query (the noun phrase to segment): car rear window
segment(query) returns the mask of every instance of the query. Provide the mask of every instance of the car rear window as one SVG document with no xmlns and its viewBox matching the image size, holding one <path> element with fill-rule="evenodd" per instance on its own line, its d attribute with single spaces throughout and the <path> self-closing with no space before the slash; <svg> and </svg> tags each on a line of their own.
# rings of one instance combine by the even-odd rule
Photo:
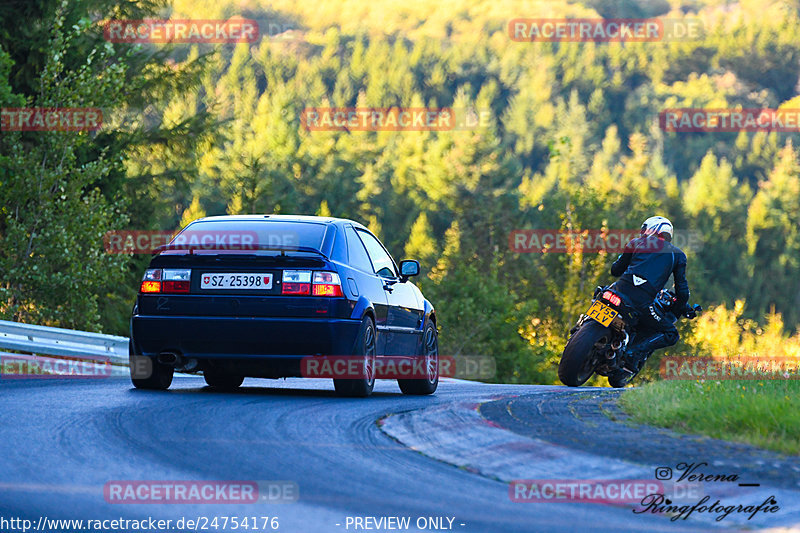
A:
<svg viewBox="0 0 800 533">
<path fill-rule="evenodd" d="M 191 224 L 175 237 L 170 244 L 181 245 L 197 245 L 211 249 L 251 249 L 263 245 L 289 250 L 298 247 L 306 247 L 320 250 L 325 236 L 326 225 L 321 223 L 260 220 L 239 220 L 235 221 L 202 221 Z"/>
</svg>

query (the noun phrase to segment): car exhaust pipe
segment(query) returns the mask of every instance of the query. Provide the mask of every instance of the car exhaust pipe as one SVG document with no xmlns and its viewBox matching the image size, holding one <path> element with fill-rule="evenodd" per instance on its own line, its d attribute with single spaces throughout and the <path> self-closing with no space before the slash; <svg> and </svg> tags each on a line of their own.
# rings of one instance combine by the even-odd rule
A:
<svg viewBox="0 0 800 533">
<path fill-rule="evenodd" d="M 172 352 L 161 352 L 157 357 L 158 363 L 175 367 L 182 363 L 182 357 L 176 353 Z"/>
</svg>

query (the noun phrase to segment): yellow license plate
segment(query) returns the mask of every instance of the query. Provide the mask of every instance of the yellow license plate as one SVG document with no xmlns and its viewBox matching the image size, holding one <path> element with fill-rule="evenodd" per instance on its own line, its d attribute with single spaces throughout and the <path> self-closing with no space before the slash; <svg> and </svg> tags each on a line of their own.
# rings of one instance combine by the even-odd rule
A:
<svg viewBox="0 0 800 533">
<path fill-rule="evenodd" d="M 618 314 L 618 312 L 612 308 L 596 300 L 590 307 L 586 314 L 589 317 L 595 320 L 605 327 L 609 326 L 613 320 Z"/>
</svg>

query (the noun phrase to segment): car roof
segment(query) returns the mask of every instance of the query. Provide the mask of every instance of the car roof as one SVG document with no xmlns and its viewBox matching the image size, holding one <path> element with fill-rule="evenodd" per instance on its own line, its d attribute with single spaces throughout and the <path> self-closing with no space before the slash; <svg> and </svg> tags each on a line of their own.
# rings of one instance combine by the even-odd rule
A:
<svg viewBox="0 0 800 533">
<path fill-rule="evenodd" d="M 367 229 L 363 225 L 353 220 L 333 217 L 327 217 L 304 215 L 266 214 L 249 214 L 245 215 L 226 215 L 205 217 L 192 222 L 209 221 L 264 221 L 262 220 L 289 222 L 301 222 L 331 224 L 341 224 L 350 223 L 357 227 Z"/>
</svg>

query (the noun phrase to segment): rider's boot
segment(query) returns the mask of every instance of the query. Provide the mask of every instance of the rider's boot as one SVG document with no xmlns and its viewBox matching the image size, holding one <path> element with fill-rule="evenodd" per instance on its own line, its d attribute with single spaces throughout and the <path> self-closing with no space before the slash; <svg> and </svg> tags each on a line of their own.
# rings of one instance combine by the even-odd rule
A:
<svg viewBox="0 0 800 533">
<path fill-rule="evenodd" d="M 647 359 L 655 350 L 666 347 L 671 345 L 667 336 L 663 333 L 657 333 L 651 337 L 637 344 L 625 353 L 623 368 L 628 371 L 635 374 L 639 372 Z"/>
</svg>

